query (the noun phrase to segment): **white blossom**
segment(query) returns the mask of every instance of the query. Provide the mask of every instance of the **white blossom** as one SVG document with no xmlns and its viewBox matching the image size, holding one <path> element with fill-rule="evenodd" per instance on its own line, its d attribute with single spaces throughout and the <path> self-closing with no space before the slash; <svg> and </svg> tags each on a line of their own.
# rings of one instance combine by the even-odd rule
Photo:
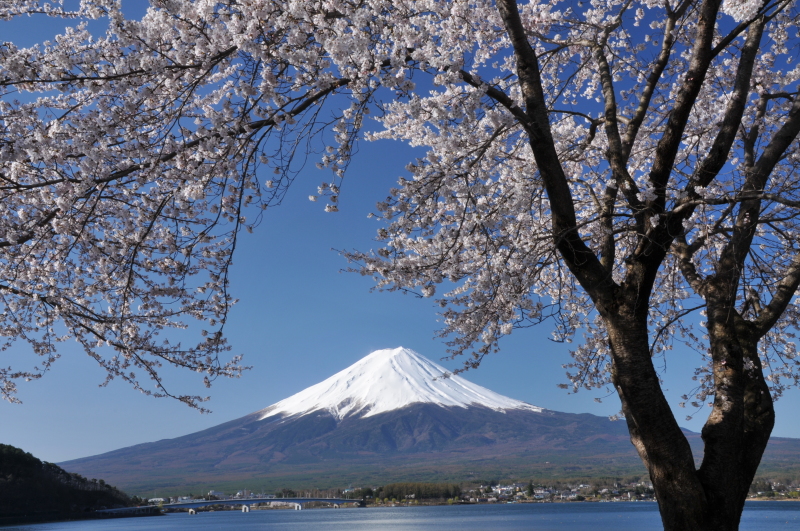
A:
<svg viewBox="0 0 800 531">
<path fill-rule="evenodd" d="M 0 369 L 0 394 L 13 401 L 16 380 L 41 376 L 58 359 L 57 344 L 74 337 L 108 374 L 150 394 L 170 394 L 158 374 L 163 364 L 185 367 L 209 377 L 239 375 L 240 358 L 220 359 L 228 349 L 222 331 L 232 303 L 226 279 L 237 231 L 258 225 L 258 212 L 279 202 L 309 156 L 332 176 L 308 199 L 327 198 L 324 210 L 335 213 L 342 182 L 359 138 L 398 140 L 426 150 L 375 211 L 386 221 L 377 234 L 386 246 L 378 252 L 349 255 L 385 289 L 410 289 L 438 299 L 454 355 L 475 348 L 471 368 L 514 328 L 550 321 L 554 339 L 565 342 L 582 335 L 568 368 L 571 388 L 606 386 L 611 376 L 605 327 L 593 301 L 558 256 L 552 233 L 551 207 L 536 160 L 513 47 L 495 2 L 484 0 L 325 0 L 153 1 L 142 20 L 129 20 L 115 0 L 82 1 L 72 12 L 56 1 L 21 0 L 0 5 L 2 20 L 41 12 L 68 20 L 72 27 L 36 47 L 22 48 L 7 42 L 0 49 L 1 193 L 0 327 L 4 348 L 23 340 L 42 358 L 36 369 Z M 701 280 L 713 275 L 735 224 L 753 224 L 753 218 L 735 215 L 748 194 L 760 193 L 762 215 L 753 231 L 753 250 L 741 273 L 743 313 L 747 287 L 756 290 L 763 308 L 775 293 L 773 282 L 791 273 L 797 252 L 800 153 L 796 139 L 783 153 L 763 190 L 743 191 L 739 186 L 794 112 L 798 88 L 796 2 L 768 4 L 746 0 L 722 2 L 722 12 L 742 22 L 765 12 L 764 31 L 729 160 L 710 183 L 694 173 L 711 150 L 732 101 L 745 31 L 726 40 L 732 22 L 723 15 L 717 21 L 714 55 L 702 79 L 690 76 L 697 7 L 692 1 L 672 27 L 664 1 L 519 3 L 520 21 L 540 64 L 552 141 L 574 202 L 577 232 L 595 255 L 607 262 L 610 282 L 623 282 L 630 257 L 652 230 L 674 229 L 692 252 L 687 259 L 671 247 L 655 279 L 649 314 L 655 360 L 668 355 L 674 343 L 683 341 L 705 354 L 707 341 L 694 327 L 693 314 L 704 302 L 684 271 L 693 268 Z M 798 381 L 794 328 L 800 309 L 792 300 L 759 344 L 759 354 L 775 394 Z M 666 182 L 652 180 L 653 164 L 675 100 L 701 82 Z M 708 355 L 698 354 L 696 403 L 705 402 L 714 379 Z M 166 341 L 168 329 L 194 329 L 195 320 L 209 331 L 190 346 Z M 649 75 L 664 42 L 668 60 L 644 102 Z M 609 155 L 618 140 L 628 141 L 620 174 Z M 108 30 L 92 35 L 86 21 L 95 18 Z M 196 407 L 204 397 L 178 396 Z M 608 78 L 602 77 L 602 58 L 609 62 Z M 745 318 L 756 318 L 752 303 Z"/>
</svg>

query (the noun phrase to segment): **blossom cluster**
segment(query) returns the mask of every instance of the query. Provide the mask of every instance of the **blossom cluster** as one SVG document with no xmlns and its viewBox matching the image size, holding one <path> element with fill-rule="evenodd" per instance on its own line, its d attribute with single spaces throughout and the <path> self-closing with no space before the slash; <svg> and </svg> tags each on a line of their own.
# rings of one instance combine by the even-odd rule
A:
<svg viewBox="0 0 800 531">
<path fill-rule="evenodd" d="M 25 339 L 43 359 L 34 370 L 0 370 L 0 393 L 13 400 L 15 379 L 40 376 L 58 357 L 56 344 L 75 337 L 112 378 L 122 378 L 146 393 L 169 394 L 157 369 L 165 363 L 204 373 L 205 382 L 241 372 L 240 359 L 220 360 L 227 347 L 222 332 L 231 304 L 227 276 L 238 232 L 258 224 L 261 210 L 279 203 L 310 152 L 319 152 L 318 165 L 332 174 L 309 199 L 325 199 L 325 211 L 336 212 L 343 177 L 371 112 L 380 126 L 368 139 L 401 141 L 427 148 L 427 155 L 411 162 L 386 201 L 377 204 L 381 250 L 348 255 L 384 289 L 416 291 L 439 302 L 454 356 L 472 351 L 464 368 L 474 367 L 513 329 L 552 321 L 554 340 L 568 342 L 583 334 L 567 372 L 574 389 L 608 385 L 611 363 L 605 327 L 593 299 L 562 258 L 562 235 L 553 234 L 553 210 L 536 158 L 551 140 L 574 207 L 575 231 L 605 269 L 610 282 L 622 286 L 630 272 L 630 259 L 667 230 L 666 256 L 653 282 L 648 314 L 653 356 L 660 359 L 681 340 L 698 350 L 698 403 L 714 391 L 707 340 L 695 317 L 706 307 L 704 284 L 721 270 L 721 259 L 744 226 L 753 233 L 736 285 L 740 317 L 754 322 L 798 272 L 799 149 L 796 137 L 782 147 L 774 165 L 764 169 L 798 114 L 797 2 L 726 1 L 712 9 L 715 32 L 708 69 L 695 78 L 696 20 L 711 3 L 605 0 L 516 3 L 522 32 L 538 65 L 545 109 L 528 108 L 538 95 L 524 92 L 518 63 L 519 33 L 513 38 L 496 2 L 485 0 L 154 0 L 141 20 L 128 19 L 117 0 L 84 0 L 71 12 L 56 0 L 28 0 L 0 6 L 0 19 L 34 14 L 75 19 L 75 26 L 31 49 L 4 43 L 0 49 L 0 194 L 0 331 L 7 344 Z M 759 359 L 775 392 L 797 381 L 793 325 L 800 316 L 800 307 L 795 299 L 785 304 L 759 345 Z M 660 150 L 676 102 L 694 98 L 677 151 L 664 173 Z M 168 328 L 200 329 L 200 341 L 188 347 L 161 338 Z M 546 113 L 549 139 L 532 136 L 534 111 Z M 717 157 L 724 131 L 737 132 L 733 144 Z M 91 34 L 88 19 L 107 21 L 105 35 Z M 761 188 L 743 187 L 759 171 L 767 175 Z M 202 397 L 178 397 L 197 408 Z"/>
<path fill-rule="evenodd" d="M 669 251 L 655 279 L 649 310 L 651 355 L 662 360 L 680 342 L 697 351 L 697 377 L 690 401 L 699 407 L 715 390 L 708 334 L 698 325 L 706 305 L 701 286 L 719 270 L 722 252 L 729 247 L 747 197 L 758 197 L 762 210 L 739 282 L 738 305 L 746 320 L 759 317 L 746 302 L 749 293 L 756 292 L 764 308 L 779 291 L 777 284 L 796 275 L 800 245 L 798 169 L 800 149 L 796 138 L 790 142 L 761 190 L 743 190 L 747 177 L 770 156 L 768 150 L 797 117 L 800 71 L 792 54 L 799 42 L 797 3 L 725 2 L 719 17 L 715 54 L 692 109 L 666 183 L 653 182 L 654 163 L 674 102 L 693 84 L 691 60 L 700 3 L 612 2 L 589 1 L 582 7 L 559 1 L 519 5 L 521 19 L 538 58 L 553 141 L 570 188 L 580 237 L 607 267 L 614 282 L 622 285 L 630 268 L 630 258 L 660 229 L 681 218 L 682 232 L 671 235 L 687 245 Z M 375 253 L 348 253 L 362 274 L 375 276 L 380 289 L 415 291 L 440 303 L 453 357 L 468 353 L 463 369 L 475 368 L 510 330 L 549 320 L 554 324 L 553 340 L 571 342 L 575 334 L 583 336 L 566 367 L 571 389 L 609 386 L 612 366 L 607 331 L 593 301 L 561 259 L 552 230 L 552 209 L 535 161 L 536 141 L 532 139 L 512 43 L 492 4 L 471 1 L 468 13 L 429 11 L 412 25 L 430 35 L 454 24 L 470 41 L 460 43 L 445 69 L 426 55 L 419 68 L 430 75 L 432 90 L 384 105 L 381 122 L 385 129 L 369 136 L 373 139 L 394 139 L 429 148 L 426 156 L 410 164 L 388 200 L 378 204 L 377 216 L 388 224 L 377 233 L 384 246 Z M 760 362 L 774 396 L 799 380 L 794 331 L 800 306 L 793 298 L 759 344 Z M 701 163 L 713 152 L 723 123 L 738 97 L 745 101 L 737 136 L 715 179 L 702 184 Z M 750 84 L 737 87 L 737 73 L 747 38 L 758 30 L 730 23 L 762 18 L 763 31 Z M 687 263 L 697 278 L 685 276 Z"/>
</svg>

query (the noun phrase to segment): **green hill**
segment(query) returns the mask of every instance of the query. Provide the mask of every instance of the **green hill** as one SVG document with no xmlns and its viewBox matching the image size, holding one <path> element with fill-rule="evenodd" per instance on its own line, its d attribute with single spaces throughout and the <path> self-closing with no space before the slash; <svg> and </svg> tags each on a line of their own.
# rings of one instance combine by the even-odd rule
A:
<svg viewBox="0 0 800 531">
<path fill-rule="evenodd" d="M 102 480 L 88 479 L 78 474 L 67 472 L 55 464 L 41 461 L 29 453 L 10 445 L 0 444 L 0 525 L 29 521 L 37 521 L 81 518 L 100 508 L 125 507 L 131 504 L 130 498 L 123 492 L 107 484 Z"/>
</svg>

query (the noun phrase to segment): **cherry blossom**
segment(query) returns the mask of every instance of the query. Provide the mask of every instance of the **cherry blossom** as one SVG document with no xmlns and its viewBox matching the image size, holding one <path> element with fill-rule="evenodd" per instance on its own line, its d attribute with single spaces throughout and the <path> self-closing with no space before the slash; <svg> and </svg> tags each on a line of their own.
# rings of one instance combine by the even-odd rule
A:
<svg viewBox="0 0 800 531">
<path fill-rule="evenodd" d="M 165 363 L 204 373 L 208 385 L 217 376 L 237 376 L 242 368 L 237 356 L 225 362 L 223 329 L 231 303 L 227 275 L 238 232 L 259 224 L 258 211 L 278 204 L 308 154 L 332 174 L 313 197 L 326 212 L 335 212 L 350 158 L 368 120 L 371 141 L 395 140 L 428 149 L 426 155 L 411 162 L 376 212 L 380 250 L 349 254 L 359 272 L 375 277 L 381 289 L 413 291 L 440 302 L 453 356 L 466 355 L 465 368 L 473 368 L 516 328 L 550 322 L 555 340 L 575 343 L 567 387 L 615 387 L 635 446 L 651 474 L 666 529 L 734 529 L 774 421 L 773 398 L 798 381 L 795 324 L 800 314 L 796 293 L 800 280 L 797 167 L 800 125 L 798 8 L 795 0 L 571 1 L 397 0 L 153 0 L 143 19 L 129 20 L 117 1 L 26 1 L 0 7 L 2 19 L 36 13 L 75 19 L 74 27 L 33 48 L 0 47 L 0 78 L 3 132 L 0 218 L 2 334 L 8 343 L 25 339 L 43 359 L 35 370 L 0 369 L 0 389 L 12 400 L 15 379 L 37 377 L 57 359 L 57 343 L 75 337 L 108 373 L 147 393 L 169 394 L 157 370 Z M 685 397 L 689 405 L 712 404 L 703 435 L 706 451 L 699 469 L 659 385 L 657 365 L 681 341 L 698 350 L 695 389 Z M 201 328 L 201 339 L 191 347 L 167 342 L 167 329 Z M 91 34 L 88 19 L 107 22 L 105 34 Z M 178 397 L 199 408 L 201 397 Z"/>
</svg>

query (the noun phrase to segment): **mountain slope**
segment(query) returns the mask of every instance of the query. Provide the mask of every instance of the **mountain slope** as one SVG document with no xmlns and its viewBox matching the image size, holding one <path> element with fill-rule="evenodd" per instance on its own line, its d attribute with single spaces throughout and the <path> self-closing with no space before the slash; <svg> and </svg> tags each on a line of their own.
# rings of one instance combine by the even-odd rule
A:
<svg viewBox="0 0 800 531">
<path fill-rule="evenodd" d="M 469 408 L 443 407 L 430 404 L 414 404 L 400 409 L 364 418 L 351 416 L 339 421 L 325 410 L 284 420 L 264 422 L 255 414 L 183 437 L 139 445 L 62 464 L 70 470 L 101 475 L 133 492 L 157 488 L 242 482 L 265 481 L 276 486 L 296 485 L 300 475 L 307 474 L 313 479 L 310 484 L 322 487 L 362 481 L 371 475 L 376 482 L 435 477 L 431 470 L 449 470 L 452 475 L 503 475 L 505 471 L 534 464 L 561 463 L 573 472 L 585 469 L 587 475 L 604 470 L 606 466 L 624 465 L 623 469 L 639 471 L 641 466 L 632 450 L 624 424 L 588 414 L 580 415 L 544 411 L 514 410 L 503 413 L 477 406 Z M 331 478 L 326 481 L 319 480 L 323 474 Z"/>
<path fill-rule="evenodd" d="M 494 477 L 569 477 L 641 474 L 646 473 L 630 442 L 625 423 L 587 414 L 572 414 L 549 411 L 495 393 L 456 376 L 441 378 L 444 369 L 412 351 L 400 348 L 374 352 L 349 368 L 316 385 L 255 413 L 202 431 L 173 439 L 143 444 L 62 464 L 68 469 L 85 475 L 102 477 L 132 492 L 152 491 L 153 487 L 182 493 L 195 487 L 267 488 L 291 486 L 333 487 L 349 483 L 379 484 L 394 481 L 460 481 Z M 778 447 L 779 463 L 783 468 L 800 465 L 800 440 L 783 439 L 766 450 L 765 463 L 771 462 L 773 449 Z M 702 447 L 698 434 L 687 434 L 697 452 Z"/>
</svg>

